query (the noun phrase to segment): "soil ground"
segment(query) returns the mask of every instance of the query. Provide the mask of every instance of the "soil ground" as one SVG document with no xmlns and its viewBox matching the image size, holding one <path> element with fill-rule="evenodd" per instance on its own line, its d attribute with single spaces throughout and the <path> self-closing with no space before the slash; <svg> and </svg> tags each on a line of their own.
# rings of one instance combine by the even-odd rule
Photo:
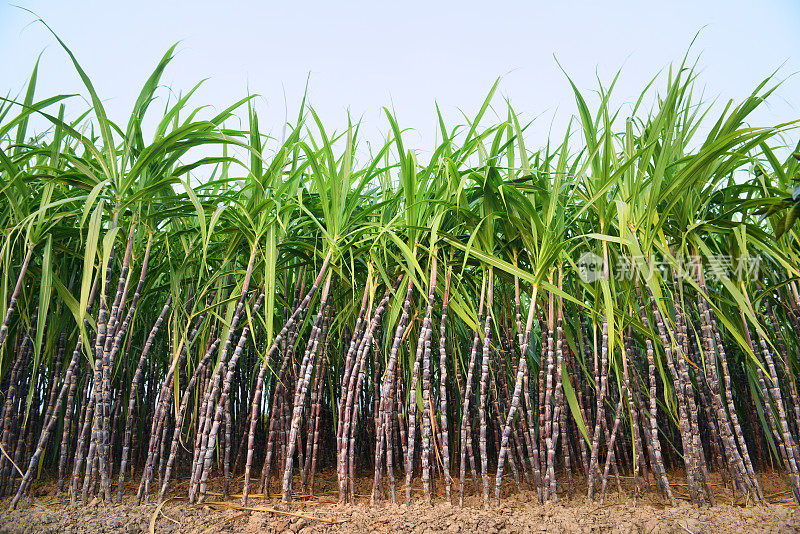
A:
<svg viewBox="0 0 800 534">
<path fill-rule="evenodd" d="M 536 504 L 536 492 L 525 489 L 518 491 L 511 480 L 504 486 L 501 504 L 485 509 L 472 481 L 468 480 L 464 507 L 445 504 L 443 483 L 439 481 L 432 506 L 424 503 L 416 481 L 411 506 L 383 503 L 376 507 L 369 504 L 372 481 L 370 477 L 360 477 L 356 484 L 357 500 L 355 505 L 336 504 L 336 474 L 328 472 L 317 475 L 315 496 L 296 495 L 290 513 L 280 504 L 279 497 L 264 499 L 262 495 L 252 495 L 248 508 L 241 508 L 238 495 L 223 503 L 219 494 L 210 490 L 205 505 L 190 505 L 186 500 L 185 482 L 172 489 L 172 498 L 159 507 L 153 503 L 137 506 L 135 500 L 136 487 L 127 488 L 125 502 L 121 504 L 105 504 L 95 499 L 87 505 L 71 505 L 66 494 L 57 494 L 51 483 L 37 483 L 33 489 L 34 497 L 23 500 L 16 511 L 7 511 L 9 500 L 0 501 L 0 534 L 50 533 L 55 534 L 99 533 L 108 534 L 245 532 L 321 533 L 326 532 L 433 532 L 498 534 L 506 532 L 620 532 L 671 533 L 800 532 L 800 509 L 792 501 L 783 475 L 767 473 L 760 475 L 763 492 L 771 503 L 767 506 L 746 505 L 739 497 L 734 504 L 732 493 L 716 478 L 717 506 L 699 508 L 688 503 L 684 481 L 677 474 L 669 477 L 679 505 L 672 507 L 651 490 L 634 501 L 632 479 L 623 476 L 619 487 L 612 478 L 604 502 L 587 500 L 585 481 L 577 480 L 570 496 L 568 480 L 559 480 L 559 503 Z M 396 494 L 401 503 L 405 501 L 401 483 Z M 458 503 L 458 485 L 454 484 L 453 502 Z M 235 480 L 231 487 L 241 488 L 241 480 Z M 219 481 L 210 488 L 217 490 Z"/>
</svg>

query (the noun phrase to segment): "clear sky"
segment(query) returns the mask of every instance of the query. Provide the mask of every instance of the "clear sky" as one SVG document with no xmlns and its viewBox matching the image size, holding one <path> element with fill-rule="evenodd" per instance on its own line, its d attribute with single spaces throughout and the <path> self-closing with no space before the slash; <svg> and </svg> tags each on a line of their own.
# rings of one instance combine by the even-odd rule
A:
<svg viewBox="0 0 800 534">
<path fill-rule="evenodd" d="M 389 129 L 380 108 L 393 106 L 402 128 L 413 128 L 405 143 L 427 152 L 436 138 L 436 101 L 451 125 L 460 119 L 460 110 L 473 116 L 497 76 L 502 77 L 497 101 L 499 114 L 505 115 L 502 98 L 508 98 L 523 119 L 537 118 L 530 133 L 533 143 L 544 141 L 552 122 L 556 138 L 575 109 L 569 84 L 556 63 L 555 56 L 583 92 L 596 88 L 595 75 L 607 83 L 621 67 L 623 73 L 615 91 L 619 105 L 635 100 L 646 81 L 673 62 L 679 62 L 695 34 L 703 28 L 693 50 L 702 70 L 700 81 L 706 99 L 743 98 L 765 77 L 777 68 L 785 84 L 755 118 L 763 124 L 800 119 L 800 77 L 791 75 L 800 70 L 800 2 L 787 0 L 738 1 L 606 1 L 380 2 L 242 2 L 112 1 L 54 2 L 15 0 L 18 4 L 36 12 L 66 41 L 92 79 L 112 118 L 124 123 L 143 82 L 169 46 L 178 41 L 177 56 L 162 80 L 175 91 L 186 90 L 202 78 L 209 78 L 193 102 L 222 108 L 250 92 L 259 94 L 261 129 L 280 137 L 285 95 L 290 117 L 295 115 L 310 73 L 310 100 L 330 129 L 346 126 L 346 112 L 363 121 L 364 136 L 375 139 Z M 0 0 L 0 92 L 15 94 L 23 87 L 39 53 L 43 51 L 37 95 L 81 92 L 80 81 L 57 42 L 31 14 Z"/>
</svg>

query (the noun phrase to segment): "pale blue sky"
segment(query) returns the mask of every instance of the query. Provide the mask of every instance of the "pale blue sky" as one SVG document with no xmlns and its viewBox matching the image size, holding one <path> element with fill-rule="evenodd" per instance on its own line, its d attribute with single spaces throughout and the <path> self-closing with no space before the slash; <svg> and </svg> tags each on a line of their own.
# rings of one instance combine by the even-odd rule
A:
<svg viewBox="0 0 800 534">
<path fill-rule="evenodd" d="M 51 2 L 16 0 L 45 19 L 68 44 L 91 77 L 112 118 L 123 123 L 142 84 L 168 46 L 179 40 L 176 58 L 162 80 L 176 91 L 187 89 L 202 78 L 210 77 L 193 102 L 222 108 L 250 91 L 259 94 L 261 127 L 279 137 L 284 114 L 284 87 L 290 116 L 295 116 L 307 76 L 310 72 L 310 101 L 331 129 L 346 124 L 346 111 L 363 120 L 364 136 L 374 139 L 388 129 L 380 107 L 393 106 L 402 127 L 412 127 L 406 143 L 425 152 L 433 145 L 436 126 L 436 100 L 451 124 L 459 120 L 459 108 L 473 115 L 497 76 L 502 76 L 498 111 L 504 114 L 501 97 L 508 97 L 519 114 L 528 119 L 539 116 L 529 135 L 534 143 L 544 141 L 552 118 L 557 138 L 575 109 L 569 85 L 553 59 L 555 55 L 583 92 L 596 88 L 595 73 L 608 82 L 619 67 L 624 71 L 615 92 L 619 104 L 635 100 L 644 84 L 660 70 L 680 60 L 695 33 L 705 26 L 693 50 L 702 69 L 700 80 L 707 99 L 743 98 L 760 80 L 782 65 L 779 78 L 790 78 L 755 119 L 763 124 L 800 119 L 800 78 L 791 75 L 800 69 L 800 3 L 786 0 L 718 1 L 442 2 L 153 2 L 141 0 L 126 2 Z M 63 51 L 41 24 L 29 24 L 36 17 L 5 2 L 0 5 L 0 92 L 16 94 L 23 86 L 38 54 L 43 51 L 37 95 L 82 91 L 80 82 Z"/>
</svg>

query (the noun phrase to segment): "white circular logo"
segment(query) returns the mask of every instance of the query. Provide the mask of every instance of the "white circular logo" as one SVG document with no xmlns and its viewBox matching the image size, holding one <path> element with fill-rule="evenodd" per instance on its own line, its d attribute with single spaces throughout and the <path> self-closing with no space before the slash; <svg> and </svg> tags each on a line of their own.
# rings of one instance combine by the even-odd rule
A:
<svg viewBox="0 0 800 534">
<path fill-rule="evenodd" d="M 589 283 L 597 281 L 602 277 L 604 264 L 602 257 L 591 252 L 585 252 L 580 257 L 577 263 L 578 273 L 580 277 L 584 282 Z"/>
</svg>

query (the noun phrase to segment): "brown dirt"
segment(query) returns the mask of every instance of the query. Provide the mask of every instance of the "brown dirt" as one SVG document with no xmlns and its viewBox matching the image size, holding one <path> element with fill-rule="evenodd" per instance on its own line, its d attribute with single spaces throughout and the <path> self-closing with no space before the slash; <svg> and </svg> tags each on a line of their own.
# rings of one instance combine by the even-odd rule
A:
<svg viewBox="0 0 800 534">
<path fill-rule="evenodd" d="M 21 534 L 38 533 L 69 534 L 86 532 L 132 534 L 147 533 L 151 531 L 164 533 L 257 532 L 311 533 L 332 532 L 434 532 L 498 534 L 504 532 L 620 532 L 672 533 L 800 532 L 800 510 L 788 497 L 785 481 L 775 473 L 760 476 L 764 492 L 772 503 L 768 506 L 746 506 L 739 500 L 732 506 L 732 495 L 718 480 L 716 485 L 718 505 L 712 508 L 693 507 L 683 497 L 681 479 L 677 475 L 669 477 L 679 501 L 678 507 L 667 506 L 652 490 L 633 502 L 631 480 L 623 477 L 620 492 L 613 480 L 609 481 L 609 492 L 603 504 L 589 501 L 585 495 L 585 483 L 577 482 L 574 494 L 570 498 L 566 481 L 559 484 L 560 499 L 558 504 L 536 504 L 536 494 L 530 491 L 518 492 L 510 481 L 500 505 L 484 511 L 480 495 L 467 495 L 464 508 L 445 504 L 442 484 L 432 506 L 421 503 L 421 490 L 414 486 L 415 501 L 409 506 L 387 504 L 371 507 L 367 499 L 372 483 L 368 477 L 358 478 L 356 505 L 341 506 L 335 503 L 335 473 L 319 474 L 316 496 L 296 496 L 290 515 L 286 515 L 277 498 L 266 500 L 258 494 L 252 497 L 249 510 L 241 509 L 236 495 L 228 502 L 208 502 L 204 505 L 189 505 L 185 500 L 185 487 L 175 488 L 174 498 L 159 508 L 154 504 L 136 506 L 134 496 L 127 497 L 124 504 L 105 505 L 94 500 L 88 505 L 70 505 L 66 495 L 56 495 L 51 484 L 40 484 L 34 488 L 35 497 L 24 501 L 16 511 L 7 511 L 9 500 L 0 501 L 0 534 Z M 208 500 L 215 501 L 220 495 L 209 492 Z M 404 499 L 402 488 L 398 486 L 398 499 Z M 475 487 L 468 480 L 468 490 L 473 493 Z M 125 493 L 135 495 L 133 486 Z M 457 489 L 452 500 L 457 503 Z"/>
</svg>

